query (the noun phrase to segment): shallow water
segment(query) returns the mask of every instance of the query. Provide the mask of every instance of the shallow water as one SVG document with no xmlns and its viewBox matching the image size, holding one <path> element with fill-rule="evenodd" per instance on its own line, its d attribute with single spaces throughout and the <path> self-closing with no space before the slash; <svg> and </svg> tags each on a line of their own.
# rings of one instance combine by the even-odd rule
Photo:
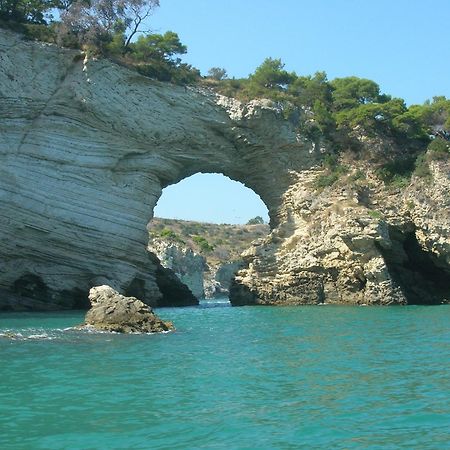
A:
<svg viewBox="0 0 450 450">
<path fill-rule="evenodd" d="M 63 329 L 82 322 L 84 313 L 0 314 L 0 333 L 21 333 L 15 339 L 0 337 L 0 449 L 9 449 L 370 449 L 450 449 L 450 306 L 374 308 L 317 306 L 292 308 L 258 307 L 230 308 L 223 303 L 189 308 L 158 310 L 162 318 L 174 321 L 178 331 L 162 335 L 126 335 L 89 333 Z"/>
</svg>

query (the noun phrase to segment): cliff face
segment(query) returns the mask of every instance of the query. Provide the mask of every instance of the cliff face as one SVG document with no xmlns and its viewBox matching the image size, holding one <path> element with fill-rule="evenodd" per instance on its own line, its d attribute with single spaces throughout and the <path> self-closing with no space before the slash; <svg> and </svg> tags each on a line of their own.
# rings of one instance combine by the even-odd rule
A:
<svg viewBox="0 0 450 450">
<path fill-rule="evenodd" d="M 158 258 L 163 266 L 171 270 L 175 273 L 182 283 L 186 285 L 197 299 L 203 298 L 205 294 L 204 289 L 204 274 L 208 267 L 205 258 L 201 255 L 197 254 L 191 249 L 183 245 L 173 243 L 158 239 L 151 239 L 149 246 L 149 251 L 153 252 Z"/>
<path fill-rule="evenodd" d="M 243 265 L 241 254 L 251 246 L 252 242 L 268 235 L 269 229 L 268 224 L 239 225 L 207 223 L 172 219 L 154 218 L 148 226 L 149 234 L 149 251 L 157 255 L 163 266 L 172 270 L 197 298 L 211 298 L 228 296 L 231 282 L 235 274 Z"/>
<path fill-rule="evenodd" d="M 283 196 L 283 211 L 287 219 L 272 231 L 269 238 L 246 252 L 247 268 L 240 271 L 232 287 L 231 296 L 233 304 L 308 304 L 325 303 L 374 304 L 437 304 L 450 302 L 450 267 L 449 263 L 450 239 L 450 163 L 431 163 L 432 178 L 425 180 L 414 178 L 409 186 L 401 190 L 384 186 L 372 173 L 373 167 L 363 162 L 353 161 L 352 171 L 339 183 L 322 191 L 314 187 L 314 182 L 320 174 L 313 170 L 298 173 L 298 179 Z M 355 175 L 362 172 L 366 175 L 362 181 L 354 181 Z"/>
<path fill-rule="evenodd" d="M 319 175 L 320 148 L 296 133 L 277 106 L 268 101 L 255 101 L 245 104 L 196 88 L 185 88 L 153 81 L 107 61 L 85 61 L 79 53 L 39 43 L 23 42 L 19 36 L 2 30 L 0 37 L 0 289 L 60 307 L 82 307 L 91 286 L 107 284 L 128 296 L 138 290 L 142 299 L 152 306 L 168 303 L 162 292 L 161 271 L 156 260 L 146 252 L 147 234 L 146 226 L 163 188 L 197 172 L 219 172 L 243 183 L 260 195 L 270 211 L 272 233 L 263 243 L 249 251 L 246 257 L 247 268 L 240 271 L 232 290 L 233 303 L 314 303 L 318 302 L 403 303 L 414 301 L 432 286 L 439 286 L 425 300 L 431 302 L 448 299 L 450 258 L 449 221 L 449 167 L 443 162 L 432 166 L 433 180 L 428 186 L 417 180 L 403 192 L 389 193 L 378 181 L 370 179 L 371 167 L 361 167 L 370 175 L 366 193 L 339 185 L 318 192 L 313 183 Z M 422 276 L 419 292 L 408 292 L 408 279 L 417 279 Z"/>
<path fill-rule="evenodd" d="M 125 294 L 137 284 L 149 305 L 158 305 L 163 298 L 155 277 L 157 267 L 146 252 L 147 233 L 146 226 L 163 188 L 197 172 L 218 172 L 242 182 L 259 194 L 268 207 L 274 224 L 279 221 L 278 211 L 282 194 L 290 184 L 292 167 L 310 166 L 315 160 L 308 142 L 302 143 L 270 103 L 254 102 L 246 106 L 201 90 L 156 82 L 104 60 L 85 62 L 79 53 L 43 44 L 22 41 L 19 35 L 3 31 L 0 35 L 0 222 L 1 231 L 0 254 L 0 289 L 67 307 L 76 306 L 83 302 L 91 286 L 107 284 Z"/>
<path fill-rule="evenodd" d="M 208 264 L 207 258 L 195 252 L 185 244 L 169 242 L 162 239 L 155 238 L 150 241 L 148 250 L 156 255 L 160 261 L 162 266 L 173 271 L 178 278 L 192 293 L 197 299 L 227 297 L 229 294 L 230 287 L 235 274 L 243 265 L 242 261 L 225 262 L 216 264 Z"/>
<path fill-rule="evenodd" d="M 235 276 L 238 271 L 245 264 L 240 260 L 230 262 L 221 264 L 212 269 L 210 275 L 206 277 L 205 290 L 205 298 L 218 298 L 229 297 L 230 288 Z"/>
</svg>

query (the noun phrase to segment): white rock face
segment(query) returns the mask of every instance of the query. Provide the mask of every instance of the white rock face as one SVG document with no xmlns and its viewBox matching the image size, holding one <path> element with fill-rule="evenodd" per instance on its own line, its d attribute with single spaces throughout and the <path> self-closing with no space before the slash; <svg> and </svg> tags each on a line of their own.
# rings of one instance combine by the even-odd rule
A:
<svg viewBox="0 0 450 450">
<path fill-rule="evenodd" d="M 233 304 L 298 304 L 328 302 L 344 303 L 401 304 L 416 300 L 438 285 L 439 294 L 427 297 L 429 303 L 450 298 L 449 164 L 435 163 L 431 185 L 415 180 L 405 192 L 391 192 L 378 182 L 367 183 L 369 202 L 359 200 L 360 191 L 341 184 L 319 191 L 313 185 L 320 172 L 320 147 L 297 135 L 277 104 L 262 100 L 244 104 L 199 88 L 186 88 L 154 81 L 105 60 L 83 62 L 82 54 L 45 44 L 24 42 L 18 35 L 2 30 L 0 39 L 0 290 L 65 307 L 79 307 L 92 286 L 108 284 L 124 295 L 136 295 L 150 305 L 164 304 L 157 261 L 146 250 L 148 236 L 146 228 L 163 188 L 197 172 L 217 172 L 241 182 L 258 193 L 270 211 L 272 234 L 246 254 L 246 267 L 239 272 L 230 292 Z M 364 173 L 371 174 L 371 167 L 354 161 Z M 409 288 L 412 278 L 422 287 L 415 292 Z M 165 288 L 169 293 L 173 283 L 167 282 Z"/>
<path fill-rule="evenodd" d="M 236 304 L 312 304 L 323 303 L 376 304 L 383 305 L 419 303 L 436 304 L 450 302 L 450 162 L 432 163 L 432 180 L 413 178 L 410 186 L 403 190 L 388 188 L 374 176 L 373 169 L 364 162 L 353 161 L 353 172 L 334 186 L 321 190 L 314 187 L 314 182 L 321 170 L 305 170 L 298 174 L 298 180 L 284 193 L 282 209 L 286 218 L 263 242 L 248 251 L 245 256 L 248 267 L 239 271 L 231 291 L 231 300 Z M 356 172 L 365 173 L 365 177 L 359 182 L 350 181 Z"/>
<path fill-rule="evenodd" d="M 148 250 L 156 255 L 160 261 L 163 267 L 170 269 L 174 272 L 181 282 L 186 285 L 197 299 L 207 298 L 228 297 L 230 286 L 235 274 L 243 265 L 243 261 L 235 261 L 214 266 L 209 266 L 206 257 L 194 252 L 190 247 L 185 244 L 167 241 L 161 238 L 154 237 L 150 239 Z"/>
<path fill-rule="evenodd" d="M 221 264 L 211 269 L 205 276 L 205 298 L 215 298 L 228 297 L 231 284 L 235 275 L 243 265 L 243 261 L 232 261 L 232 262 Z"/>
</svg>

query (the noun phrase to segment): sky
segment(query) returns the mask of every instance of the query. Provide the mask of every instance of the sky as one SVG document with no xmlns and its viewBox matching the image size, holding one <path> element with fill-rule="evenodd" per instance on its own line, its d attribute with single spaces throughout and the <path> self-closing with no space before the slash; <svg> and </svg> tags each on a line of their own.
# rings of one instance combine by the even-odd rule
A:
<svg viewBox="0 0 450 450">
<path fill-rule="evenodd" d="M 329 79 L 352 75 L 372 79 L 380 85 L 382 92 L 405 99 L 407 104 L 421 103 L 436 95 L 450 95 L 450 0 L 277 0 L 160 0 L 160 6 L 151 18 L 148 26 L 154 32 L 163 33 L 168 30 L 177 32 L 182 43 L 189 48 L 184 60 L 196 67 L 205 75 L 210 67 L 224 67 L 231 77 L 247 77 L 266 57 L 281 58 L 286 69 L 301 75 L 312 74 L 317 71 L 326 71 Z M 201 177 L 192 181 L 192 189 L 187 179 L 177 195 L 173 186 L 165 189 L 171 191 L 170 208 L 164 207 L 166 192 L 160 200 L 157 211 L 178 210 L 181 218 L 214 222 L 239 223 L 234 217 L 248 216 L 249 206 L 223 179 L 207 177 L 203 183 Z M 226 192 L 230 194 L 222 199 L 220 217 L 212 210 L 206 215 L 205 205 L 215 202 L 216 191 Z M 197 191 L 203 191 L 204 200 L 198 202 Z M 180 215 L 182 209 L 189 210 L 189 217 Z M 238 204 L 242 204 L 242 212 L 236 211 Z M 263 215 L 264 210 L 256 210 L 258 215 Z M 190 210 L 186 205 L 191 199 L 192 203 Z"/>
<path fill-rule="evenodd" d="M 222 174 L 196 174 L 174 185 L 165 188 L 161 197 L 154 210 L 154 216 L 161 217 L 215 223 L 238 224 L 245 224 L 248 220 L 260 215 L 266 223 L 269 220 L 266 207 L 260 198 L 250 189 L 246 187 L 241 183 L 232 180 Z"/>
</svg>

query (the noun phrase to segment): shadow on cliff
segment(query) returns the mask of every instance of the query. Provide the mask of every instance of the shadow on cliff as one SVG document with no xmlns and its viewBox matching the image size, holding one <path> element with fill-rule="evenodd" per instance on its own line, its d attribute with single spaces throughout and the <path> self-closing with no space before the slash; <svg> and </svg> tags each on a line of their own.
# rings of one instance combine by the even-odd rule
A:
<svg viewBox="0 0 450 450">
<path fill-rule="evenodd" d="M 389 272 L 393 279 L 401 288 L 407 300 L 408 304 L 415 305 L 429 305 L 447 303 L 450 301 L 450 273 L 444 269 L 445 265 L 440 263 L 431 253 L 424 250 L 421 246 L 416 237 L 414 229 L 410 230 L 403 230 L 397 227 L 389 226 L 389 233 L 392 243 L 392 247 L 388 249 L 378 246 L 385 260 Z"/>
</svg>

